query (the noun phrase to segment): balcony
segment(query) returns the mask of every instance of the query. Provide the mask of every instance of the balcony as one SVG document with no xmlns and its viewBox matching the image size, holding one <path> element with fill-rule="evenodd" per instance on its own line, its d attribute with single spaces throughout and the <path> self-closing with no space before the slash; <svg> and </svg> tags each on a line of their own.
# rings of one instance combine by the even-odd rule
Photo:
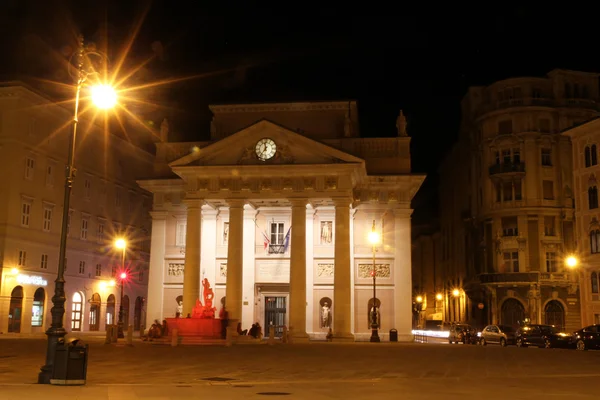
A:
<svg viewBox="0 0 600 400">
<path fill-rule="evenodd" d="M 285 252 L 285 247 L 284 245 L 270 244 L 269 243 L 268 253 L 271 254 L 284 254 Z"/>
<path fill-rule="evenodd" d="M 540 272 L 540 284 L 565 284 L 571 282 L 570 273 L 560 272 L 562 273 L 555 272 L 549 273 L 551 272 Z"/>
<path fill-rule="evenodd" d="M 480 280 L 482 284 L 507 283 L 505 284 L 514 283 L 538 283 L 538 273 L 531 272 L 527 272 L 523 273 L 518 272 L 516 273 L 489 273 L 480 275 Z"/>
<path fill-rule="evenodd" d="M 489 174 L 490 176 L 502 174 L 516 175 L 525 173 L 525 164 L 522 162 L 512 162 L 506 163 L 507 162 L 499 164 L 495 164 L 489 167 Z"/>
</svg>

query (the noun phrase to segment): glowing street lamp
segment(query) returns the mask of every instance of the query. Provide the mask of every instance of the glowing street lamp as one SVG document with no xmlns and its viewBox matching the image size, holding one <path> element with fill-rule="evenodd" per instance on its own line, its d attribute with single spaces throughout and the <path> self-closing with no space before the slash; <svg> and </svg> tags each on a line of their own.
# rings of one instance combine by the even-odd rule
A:
<svg viewBox="0 0 600 400">
<path fill-rule="evenodd" d="M 112 108 L 116 105 L 117 101 L 117 95 L 115 89 L 109 85 L 105 84 L 99 84 L 91 87 L 91 98 L 95 106 L 101 109 L 108 109 Z"/>
<path fill-rule="evenodd" d="M 52 320 L 50 328 L 46 332 L 48 339 L 46 361 L 38 376 L 38 384 L 49 384 L 53 373 L 56 348 L 59 342 L 67 333 L 63 325 L 63 319 L 65 312 L 65 304 L 66 300 L 64 287 L 65 283 L 64 277 L 69 213 L 71 192 L 75 176 L 74 160 L 79 112 L 80 93 L 89 76 L 96 72 L 84 67 L 85 57 L 92 54 L 103 56 L 98 53 L 86 52 L 82 35 L 78 42 L 78 48 L 75 54 L 76 77 L 74 112 L 72 122 L 72 128 L 69 143 L 68 156 L 64 189 L 63 211 L 61 229 L 57 277 L 55 281 L 55 290 L 52 299 L 53 306 L 51 310 Z M 105 85 L 101 90 L 95 89 L 95 104 L 105 109 L 116 103 L 116 93 L 110 92 Z"/>
<path fill-rule="evenodd" d="M 124 338 L 123 325 L 124 324 L 123 317 L 123 308 L 124 288 L 124 284 L 128 277 L 128 275 L 125 271 L 125 258 L 127 243 L 124 238 L 118 238 L 114 244 L 115 248 L 122 250 L 121 269 L 122 272 L 119 274 L 120 284 L 120 304 L 119 309 L 118 332 L 118 338 Z"/>
<path fill-rule="evenodd" d="M 458 289 L 454 289 L 452 292 L 452 293 L 454 297 L 458 297 L 460 294 L 460 290 Z"/>
<path fill-rule="evenodd" d="M 380 243 L 381 239 L 380 234 L 376 231 L 375 224 L 375 220 L 373 220 L 372 230 L 369 232 L 368 239 L 372 246 L 373 266 L 372 272 L 373 282 L 373 305 L 371 311 L 371 325 L 372 333 L 370 338 L 370 342 L 381 342 L 378 333 L 377 308 L 376 293 L 376 245 Z"/>
<path fill-rule="evenodd" d="M 565 264 L 570 268 L 574 268 L 578 266 L 579 262 L 578 258 L 572 254 L 565 259 Z"/>
<path fill-rule="evenodd" d="M 437 293 L 436 296 L 436 300 L 441 301 L 443 299 L 443 295 L 441 293 Z"/>
<path fill-rule="evenodd" d="M 416 298 L 416 302 L 418 303 L 422 303 L 423 301 L 423 297 L 421 296 L 417 296 Z"/>
</svg>

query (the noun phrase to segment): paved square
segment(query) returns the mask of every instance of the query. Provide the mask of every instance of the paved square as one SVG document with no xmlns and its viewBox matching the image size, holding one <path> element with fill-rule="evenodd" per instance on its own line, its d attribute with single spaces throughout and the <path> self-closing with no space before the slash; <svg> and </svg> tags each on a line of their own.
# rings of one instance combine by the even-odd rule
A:
<svg viewBox="0 0 600 400">
<path fill-rule="evenodd" d="M 87 385 L 80 387 L 61 387 L 35 384 L 39 367 L 44 361 L 45 341 L 29 339 L 2 339 L 0 343 L 0 398 L 4 400 L 37 398 L 52 399 L 76 398 L 87 399 L 188 399 L 203 398 L 236 399 L 271 398 L 334 399 L 341 398 L 356 399 L 391 398 L 414 399 L 461 399 L 477 397 L 492 399 L 531 399 L 540 396 L 569 399 L 597 398 L 600 374 L 600 352 L 578 352 L 573 350 L 433 344 L 312 343 L 289 345 L 240 345 L 232 347 L 212 346 L 186 346 L 174 347 L 137 342 L 131 347 L 91 343 L 90 348 Z"/>
</svg>

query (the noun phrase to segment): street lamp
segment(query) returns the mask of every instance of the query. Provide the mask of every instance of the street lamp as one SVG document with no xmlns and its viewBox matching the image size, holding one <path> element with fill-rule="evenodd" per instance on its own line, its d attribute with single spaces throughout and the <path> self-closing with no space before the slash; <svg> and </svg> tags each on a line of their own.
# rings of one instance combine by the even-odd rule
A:
<svg viewBox="0 0 600 400">
<path fill-rule="evenodd" d="M 64 277 L 68 226 L 69 220 L 70 196 L 75 175 L 74 160 L 79 110 L 80 93 L 89 76 L 96 72 L 84 68 L 84 60 L 86 53 L 82 36 L 79 36 L 78 48 L 75 54 L 77 71 L 75 91 L 75 100 L 71 134 L 69 140 L 68 158 L 65 175 L 63 210 L 59 250 L 59 255 L 57 277 L 55 281 L 55 288 L 52 300 L 53 306 L 51 310 L 52 320 L 50 328 L 46 332 L 48 339 L 46 361 L 38 376 L 38 384 L 49 384 L 53 374 L 56 349 L 59 342 L 67 333 L 63 325 L 63 319 L 65 312 L 65 282 Z M 91 92 L 96 92 L 96 96 L 91 98 L 98 107 L 105 108 L 111 103 L 107 94 L 111 92 L 105 88 L 99 92 L 95 88 Z M 116 101 L 116 94 L 109 98 L 114 98 L 113 106 Z"/>
<path fill-rule="evenodd" d="M 127 244 L 124 238 L 120 238 L 115 241 L 115 248 L 122 250 L 121 267 L 121 271 L 123 271 L 119 274 L 120 284 L 120 304 L 119 309 L 118 332 L 118 338 L 124 338 L 123 327 L 123 308 L 124 288 L 124 284 L 127 278 L 127 274 L 125 271 L 125 256 Z"/>
<path fill-rule="evenodd" d="M 372 271 L 373 283 L 373 303 L 371 311 L 371 327 L 372 331 L 370 339 L 370 342 L 381 342 L 378 333 L 377 310 L 376 291 L 376 246 L 380 241 L 380 234 L 376 231 L 375 226 L 375 219 L 373 221 L 372 229 L 368 237 L 369 241 L 372 245 L 373 267 Z"/>
<path fill-rule="evenodd" d="M 573 255 L 569 255 L 565 260 L 565 264 L 568 265 L 566 266 L 572 269 L 577 267 L 579 263 L 579 261 L 577 257 Z"/>
</svg>

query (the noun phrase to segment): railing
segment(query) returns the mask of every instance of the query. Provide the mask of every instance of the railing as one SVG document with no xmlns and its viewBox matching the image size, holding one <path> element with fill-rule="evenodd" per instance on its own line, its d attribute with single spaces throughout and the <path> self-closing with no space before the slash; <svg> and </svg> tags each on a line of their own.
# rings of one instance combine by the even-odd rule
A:
<svg viewBox="0 0 600 400">
<path fill-rule="evenodd" d="M 269 251 L 268 249 L 269 254 L 284 254 L 285 252 L 285 247 L 284 245 L 270 244 L 269 247 Z"/>
<path fill-rule="evenodd" d="M 570 280 L 570 276 L 568 273 L 546 272 L 541 272 L 540 275 L 540 281 L 564 282 L 568 281 Z"/>
<path fill-rule="evenodd" d="M 489 174 L 492 175 L 506 173 L 525 173 L 525 164 L 522 162 L 510 162 L 512 163 L 507 163 L 495 164 L 489 167 Z"/>
<path fill-rule="evenodd" d="M 525 283 L 534 282 L 538 282 L 539 277 L 538 273 L 522 273 L 518 272 L 516 273 L 493 273 L 481 274 L 480 279 L 481 283 L 498 283 L 521 282 Z"/>
</svg>

